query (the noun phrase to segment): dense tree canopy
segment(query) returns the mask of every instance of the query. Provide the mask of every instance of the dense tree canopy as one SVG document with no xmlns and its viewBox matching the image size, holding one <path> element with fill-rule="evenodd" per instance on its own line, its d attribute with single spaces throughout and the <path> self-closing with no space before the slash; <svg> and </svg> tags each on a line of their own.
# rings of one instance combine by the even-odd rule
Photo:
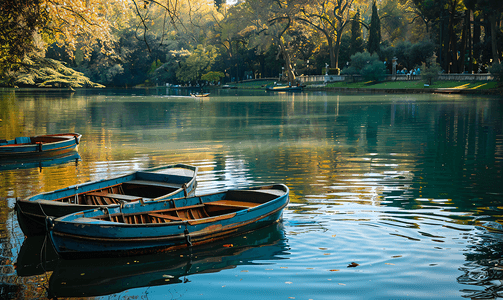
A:
<svg viewBox="0 0 503 300">
<path fill-rule="evenodd" d="M 279 77 L 292 82 L 300 74 L 323 74 L 326 62 L 333 68 L 354 68 L 355 60 L 375 52 L 381 64 L 373 57 L 364 74 L 381 73 L 383 65 L 389 68 L 392 57 L 398 58 L 398 68 L 414 68 L 432 65 L 431 56 L 444 73 L 486 72 L 490 66 L 501 62 L 503 45 L 503 0 L 493 0 L 252 0 L 240 1 L 235 5 L 228 5 L 226 1 L 188 0 L 2 0 L 0 6 L 0 85 L 14 85 L 34 83 L 40 85 L 43 81 L 28 80 L 27 73 L 50 67 L 62 70 L 61 66 L 39 58 L 57 60 L 77 71 L 77 75 L 108 86 L 130 86 L 140 84 L 201 84 L 206 81 L 225 82 L 260 77 Z M 66 85 L 62 80 L 58 85 Z"/>
</svg>

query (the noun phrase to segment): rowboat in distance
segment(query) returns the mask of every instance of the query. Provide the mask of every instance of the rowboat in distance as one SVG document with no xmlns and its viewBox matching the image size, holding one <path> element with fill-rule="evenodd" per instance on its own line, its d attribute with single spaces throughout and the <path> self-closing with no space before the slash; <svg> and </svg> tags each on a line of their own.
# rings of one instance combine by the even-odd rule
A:
<svg viewBox="0 0 503 300">
<path fill-rule="evenodd" d="M 281 218 L 282 212 L 289 202 L 289 188 L 282 184 L 236 189 L 206 195 L 158 201 L 138 202 L 112 206 L 100 209 L 93 209 L 70 214 L 59 218 L 46 218 L 50 239 L 55 249 L 62 258 L 105 256 L 122 256 L 174 250 L 196 246 L 258 229 L 276 222 Z"/>
<path fill-rule="evenodd" d="M 29 157 L 36 157 L 52 155 L 57 155 L 68 152 L 78 150 L 78 146 L 81 138 L 81 134 L 75 133 L 63 133 L 61 134 L 57 134 L 43 135 L 31 137 L 19 137 L 9 140 L 0 140 L 0 159 L 24 158 Z"/>
<path fill-rule="evenodd" d="M 189 94 L 193 97 L 207 97 L 211 94 L 209 93 L 191 93 Z"/>
<path fill-rule="evenodd" d="M 301 91 L 303 90 L 303 86 L 297 85 L 298 86 L 282 85 L 274 85 L 272 86 L 268 86 L 266 87 L 266 91 L 273 91 L 277 92 L 284 91 L 284 92 L 289 91 L 291 92 L 296 91 Z"/>
<path fill-rule="evenodd" d="M 49 216 L 59 217 L 76 212 L 96 208 L 104 208 L 110 205 L 121 204 L 138 201 L 156 201 L 171 198 L 177 198 L 191 196 L 195 193 L 197 167 L 184 164 L 175 164 L 138 171 L 112 178 L 78 184 L 53 191 L 36 195 L 23 199 L 16 199 L 16 208 L 19 224 L 23 232 L 27 236 L 42 234 L 46 234 L 45 218 Z"/>
</svg>

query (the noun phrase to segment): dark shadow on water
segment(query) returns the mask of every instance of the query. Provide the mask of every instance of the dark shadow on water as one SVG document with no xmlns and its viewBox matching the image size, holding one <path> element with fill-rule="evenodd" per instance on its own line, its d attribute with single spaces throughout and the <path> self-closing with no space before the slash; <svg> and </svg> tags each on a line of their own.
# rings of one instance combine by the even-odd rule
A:
<svg viewBox="0 0 503 300">
<path fill-rule="evenodd" d="M 484 231 L 473 238 L 472 243 L 468 248 L 465 255 L 467 261 L 459 270 L 464 273 L 457 278 L 458 283 L 470 286 L 469 288 L 462 289 L 462 297 L 472 299 L 498 299 L 503 297 L 503 231 L 499 228 L 493 228 L 502 226 L 497 223 L 493 222 L 488 222 L 484 224 L 486 228 L 480 230 Z"/>
<path fill-rule="evenodd" d="M 190 281 L 190 276 L 207 273 L 214 273 L 244 265 L 255 265 L 268 264 L 275 260 L 287 259 L 289 247 L 285 235 L 282 223 L 269 226 L 247 234 L 187 250 L 139 256 L 108 258 L 97 258 L 73 260 L 59 259 L 50 245 L 44 249 L 47 241 L 44 237 L 26 238 L 20 251 L 17 263 L 17 276 L 30 276 L 42 274 L 49 271 L 53 271 L 49 281 L 48 298 L 65 297 L 91 297 L 108 295 L 135 288 L 185 283 Z"/>
</svg>

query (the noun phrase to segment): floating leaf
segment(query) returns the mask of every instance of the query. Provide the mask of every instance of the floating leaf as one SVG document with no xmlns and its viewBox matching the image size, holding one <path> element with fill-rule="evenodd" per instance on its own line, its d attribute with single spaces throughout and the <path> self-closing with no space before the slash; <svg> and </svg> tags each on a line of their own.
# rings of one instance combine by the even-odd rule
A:
<svg viewBox="0 0 503 300">
<path fill-rule="evenodd" d="M 335 233 L 333 236 L 332 234 L 332 237 L 336 237 Z"/>
<path fill-rule="evenodd" d="M 174 276 L 170 275 L 163 275 L 163 278 L 174 278 Z"/>
<path fill-rule="evenodd" d="M 399 258 L 403 256 L 401 255 L 394 255 L 396 256 L 392 256 L 392 258 Z"/>
<path fill-rule="evenodd" d="M 286 281 L 288 282 L 284 282 L 287 284 L 292 284 L 292 282 Z"/>
<path fill-rule="evenodd" d="M 328 271 L 335 272 L 339 271 L 339 269 L 338 269 L 333 269 Z"/>
<path fill-rule="evenodd" d="M 384 263 L 387 265 L 394 265 L 396 264 L 390 263 Z"/>
<path fill-rule="evenodd" d="M 243 270 L 240 272 L 250 272 L 247 270 Z"/>
<path fill-rule="evenodd" d="M 342 286 L 346 286 L 346 284 L 342 283 L 337 283 Z"/>
<path fill-rule="evenodd" d="M 223 247 L 233 247 L 233 244 L 224 244 Z"/>
</svg>

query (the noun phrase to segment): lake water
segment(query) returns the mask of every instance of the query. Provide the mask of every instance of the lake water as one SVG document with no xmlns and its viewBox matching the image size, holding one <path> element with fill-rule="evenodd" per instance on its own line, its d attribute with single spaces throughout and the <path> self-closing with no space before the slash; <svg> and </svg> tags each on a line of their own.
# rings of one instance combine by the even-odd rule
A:
<svg viewBox="0 0 503 300">
<path fill-rule="evenodd" d="M 270 94 L 260 91 L 227 90 L 213 91 L 210 97 L 197 99 L 183 96 L 187 90 L 170 97 L 165 90 L 111 91 L 66 93 L 58 92 L 47 93 L 3 90 L 0 94 L 0 138 L 67 132 L 77 132 L 83 134 L 78 155 L 54 162 L 41 162 L 0 168 L 0 298 L 95 297 L 106 299 L 362 299 L 482 299 L 503 297 L 503 99 L 491 96 L 376 94 L 351 95 L 321 92 Z M 290 187 L 290 203 L 283 213 L 283 221 L 278 225 L 188 251 L 116 259 L 60 260 L 44 245 L 45 239 L 24 239 L 13 210 L 15 199 L 80 183 L 114 176 L 136 170 L 180 162 L 199 166 L 197 194 L 202 194 L 223 189 L 282 182 Z"/>
</svg>

